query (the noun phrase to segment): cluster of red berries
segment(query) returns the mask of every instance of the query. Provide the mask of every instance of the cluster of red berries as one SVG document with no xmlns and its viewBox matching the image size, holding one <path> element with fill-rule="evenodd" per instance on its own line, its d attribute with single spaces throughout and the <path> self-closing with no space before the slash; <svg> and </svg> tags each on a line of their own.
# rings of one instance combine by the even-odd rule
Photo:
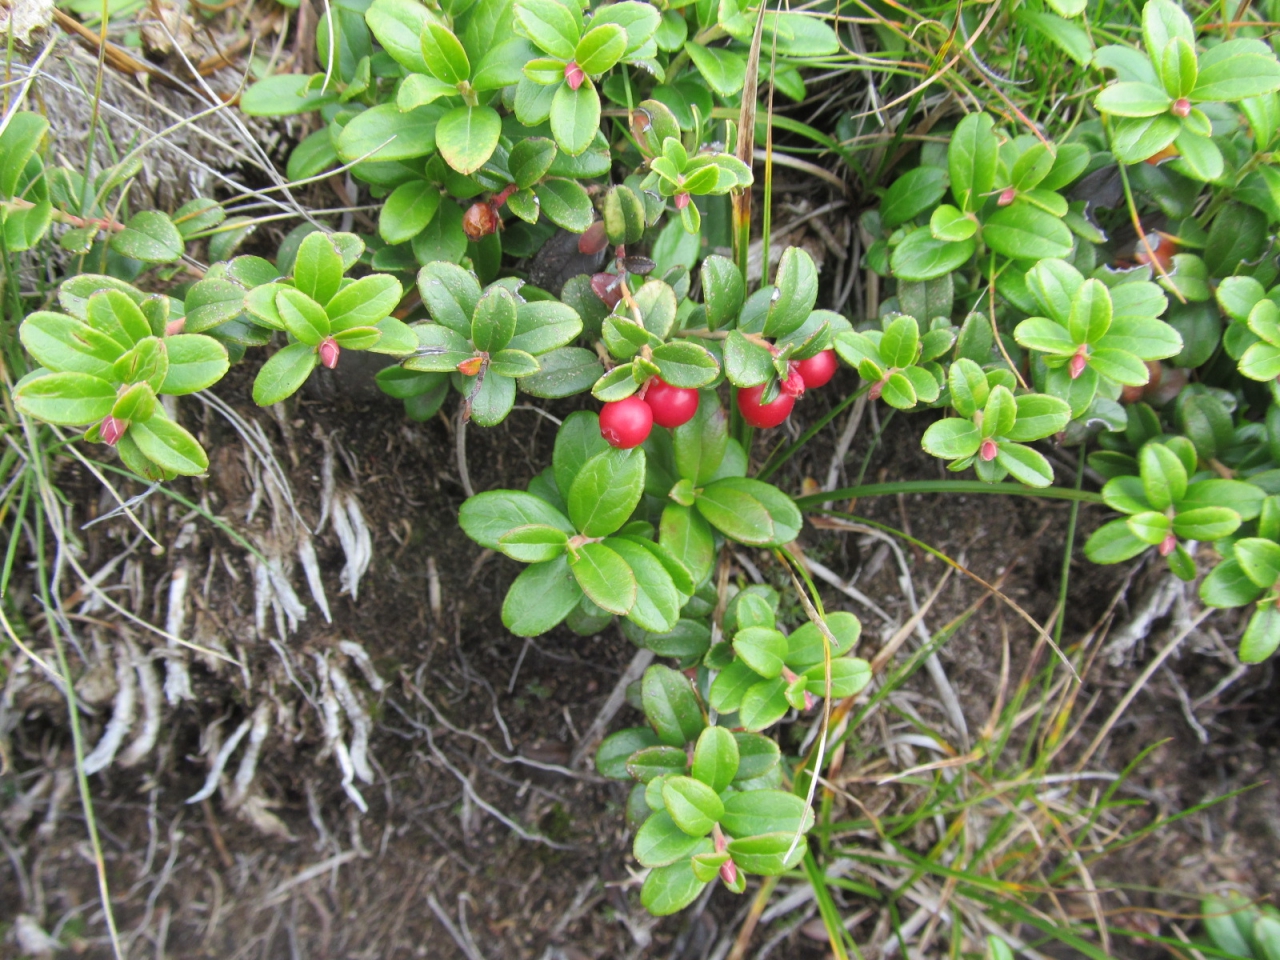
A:
<svg viewBox="0 0 1280 960">
<path fill-rule="evenodd" d="M 675 387 L 654 376 L 641 396 L 636 395 L 617 401 L 605 403 L 600 413 L 600 428 L 602 437 L 615 448 L 628 449 L 638 446 L 648 437 L 654 424 L 669 428 L 678 427 L 689 421 L 698 410 L 699 396 L 697 389 Z M 768 404 L 760 403 L 764 385 L 737 389 L 737 405 L 744 419 L 754 427 L 776 427 L 789 416 L 796 399 L 806 390 L 823 386 L 831 380 L 838 366 L 834 351 L 826 350 L 806 360 L 792 362 L 778 397 Z"/>
<path fill-rule="evenodd" d="M 667 428 L 677 427 L 689 421 L 695 415 L 700 400 L 697 389 L 675 387 L 655 376 L 648 383 L 643 395 L 633 395 L 622 400 L 605 403 L 600 413 L 600 427 L 603 438 L 614 447 L 628 449 L 638 446 L 649 436 L 654 423 Z"/>
<path fill-rule="evenodd" d="M 736 395 L 738 409 L 746 422 L 755 427 L 768 428 L 778 426 L 790 415 L 796 400 L 808 389 L 815 389 L 828 383 L 835 374 L 838 365 L 834 350 L 827 349 L 805 360 L 790 362 L 788 378 L 782 382 L 779 394 L 769 403 L 760 402 L 766 385 L 738 389 Z"/>
</svg>

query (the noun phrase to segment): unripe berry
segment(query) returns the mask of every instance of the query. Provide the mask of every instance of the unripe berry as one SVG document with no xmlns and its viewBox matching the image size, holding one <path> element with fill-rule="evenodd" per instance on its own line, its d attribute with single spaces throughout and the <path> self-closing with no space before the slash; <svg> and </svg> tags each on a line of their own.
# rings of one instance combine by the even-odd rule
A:
<svg viewBox="0 0 1280 960">
<path fill-rule="evenodd" d="M 697 389 L 674 387 L 658 377 L 654 377 L 648 384 L 644 399 L 651 409 L 653 422 L 667 428 L 675 428 L 688 422 L 696 413 L 699 402 L 699 395 Z"/>
<path fill-rule="evenodd" d="M 795 364 L 795 369 L 802 378 L 807 389 L 815 389 L 823 386 L 829 382 L 834 376 L 838 366 L 835 350 L 828 349 Z"/>
<path fill-rule="evenodd" d="M 650 434 L 653 422 L 653 414 L 648 404 L 635 395 L 622 400 L 606 403 L 601 410 L 599 418 L 601 435 L 612 446 L 622 449 L 629 449 L 640 445 Z"/>
<path fill-rule="evenodd" d="M 737 391 L 736 400 L 740 412 L 745 420 L 754 427 L 767 428 L 775 427 L 788 418 L 794 406 L 795 398 L 785 393 L 781 393 L 770 403 L 762 405 L 761 400 L 765 385 L 741 388 Z"/>
<path fill-rule="evenodd" d="M 498 229 L 499 219 L 493 208 L 488 202 L 478 201 L 468 208 L 464 214 L 462 224 L 464 232 L 470 240 L 477 241 L 493 233 Z"/>
<path fill-rule="evenodd" d="M 780 389 L 783 394 L 795 398 L 803 397 L 806 387 L 806 382 L 800 374 L 796 363 L 790 363 L 788 367 L 788 377 L 780 383 Z"/>
<path fill-rule="evenodd" d="M 318 348 L 318 353 L 322 365 L 329 369 L 335 368 L 338 362 L 341 350 L 339 345 L 334 338 L 328 337 L 322 341 Z"/>
</svg>

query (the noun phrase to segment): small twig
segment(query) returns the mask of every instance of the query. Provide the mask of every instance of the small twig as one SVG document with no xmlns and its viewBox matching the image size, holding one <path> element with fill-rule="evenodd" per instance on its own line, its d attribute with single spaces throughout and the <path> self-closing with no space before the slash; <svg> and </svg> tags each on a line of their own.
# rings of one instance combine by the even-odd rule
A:
<svg viewBox="0 0 1280 960">
<path fill-rule="evenodd" d="M 467 408 L 464 404 L 459 407 L 455 432 L 455 442 L 456 458 L 460 481 L 464 491 L 468 497 L 473 497 L 475 493 L 471 483 L 467 466 L 466 441 Z"/>
<path fill-rule="evenodd" d="M 484 956 L 479 952 L 469 934 L 464 938 L 463 934 L 455 926 L 444 909 L 439 903 L 434 894 L 429 894 L 427 898 L 428 904 L 435 916 L 446 930 L 459 948 L 469 960 L 485 960 Z"/>
</svg>

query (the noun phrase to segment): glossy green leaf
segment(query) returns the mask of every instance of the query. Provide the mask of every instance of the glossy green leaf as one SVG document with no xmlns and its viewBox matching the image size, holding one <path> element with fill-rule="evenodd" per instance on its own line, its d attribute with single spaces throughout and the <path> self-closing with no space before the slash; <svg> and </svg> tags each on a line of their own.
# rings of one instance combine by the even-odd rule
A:
<svg viewBox="0 0 1280 960">
<path fill-rule="evenodd" d="M 699 704 L 687 679 L 676 671 L 662 665 L 653 665 L 646 670 L 642 683 L 642 699 L 645 715 L 664 744 L 679 747 L 695 741 L 706 724 Z"/>
<path fill-rule="evenodd" d="M 567 557 L 563 555 L 553 560 L 529 566 L 519 575 L 508 590 L 502 609 L 502 622 L 515 636 L 536 636 L 548 631 L 565 619 L 582 598 L 583 593 L 569 569 Z"/>
<path fill-rule="evenodd" d="M 294 343 L 283 348 L 271 356 L 258 372 L 253 385 L 253 400 L 260 406 L 267 406 L 281 401 L 296 392 L 306 380 L 318 362 L 315 347 L 305 343 Z"/>
</svg>

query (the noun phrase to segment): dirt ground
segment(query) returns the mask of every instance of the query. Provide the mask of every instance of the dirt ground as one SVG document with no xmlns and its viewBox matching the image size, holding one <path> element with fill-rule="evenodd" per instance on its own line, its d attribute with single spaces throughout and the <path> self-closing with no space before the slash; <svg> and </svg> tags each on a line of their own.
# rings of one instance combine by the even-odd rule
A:
<svg viewBox="0 0 1280 960">
<path fill-rule="evenodd" d="M 248 407 L 248 373 L 240 369 L 217 389 L 227 403 L 259 422 L 288 475 L 303 519 L 314 526 L 324 485 L 325 442 L 336 450 L 335 488 L 355 494 L 372 534 L 372 562 L 355 599 L 336 594 L 345 556 L 331 525 L 315 541 L 334 621 L 322 622 L 297 570 L 292 578 L 310 612 L 283 644 L 266 642 L 255 625 L 255 592 L 241 545 L 202 519 L 184 537 L 185 508 L 151 497 L 146 515 L 164 555 L 145 554 L 135 613 L 163 623 L 166 585 L 183 561 L 192 570 L 194 637 L 216 638 L 247 670 L 186 654 L 196 698 L 166 712 L 158 746 L 132 771 L 113 767 L 90 779 L 116 917 L 128 956 L 247 958 L 724 958 L 750 902 L 719 889 L 680 916 L 654 922 L 640 908 L 623 816 L 626 787 L 563 768 L 636 651 L 615 629 L 584 639 L 562 628 L 528 643 L 505 633 L 498 609 L 517 564 L 482 553 L 455 525 L 463 493 L 455 464 L 453 422 L 409 423 L 392 402 L 300 401 L 285 421 Z M 1195 904 L 1168 894 L 1228 883 L 1255 897 L 1271 893 L 1280 875 L 1280 684 L 1271 665 L 1254 668 L 1195 709 L 1184 709 L 1232 673 L 1227 647 L 1238 626 L 1225 617 L 1210 620 L 1145 687 L 1091 765 L 1117 772 L 1145 747 L 1163 741 L 1130 781 L 1139 824 L 1243 787 L 1256 787 L 1094 867 L 1098 883 L 1123 886 L 1119 902 L 1193 913 Z M 110 956 L 85 827 L 71 778 L 65 709 L 46 686 L 15 693 L 12 767 L 0 779 L 0 926 L 29 916 L 80 956 Z M 910 532 L 991 581 L 1016 560 L 1005 591 L 1042 623 L 1054 609 L 1069 507 L 1061 502 L 1008 497 L 919 495 L 861 501 L 858 514 Z M 369 810 L 362 816 L 343 791 L 333 756 L 325 756 L 322 713 L 308 704 L 318 655 L 331 656 L 339 639 L 359 641 L 388 686 L 378 695 L 348 666 L 374 722 L 369 744 L 376 783 L 358 784 Z M 950 640 L 940 658 L 972 728 L 986 719 L 998 682 L 1002 633 L 1008 633 L 1014 676 L 1025 666 L 1035 633 L 992 602 Z M 211 724 L 226 732 L 246 718 L 266 690 L 275 717 L 255 778 L 254 794 L 279 828 L 272 837 L 227 806 L 227 791 L 188 805 L 208 775 Z M 475 490 L 520 485 L 549 461 L 554 425 L 531 410 L 518 409 L 498 429 L 467 431 L 468 465 Z M 251 522 L 244 517 L 253 484 L 241 438 L 221 419 L 188 406 L 215 463 L 208 480 L 176 488 L 243 529 L 268 531 L 264 508 Z M 845 578 L 863 568 L 858 587 L 896 617 L 910 616 L 895 564 L 855 536 L 807 527 L 800 542 L 808 554 Z M 1084 637 L 1128 582 L 1114 620 L 1124 622 L 1160 573 L 1098 568 L 1074 563 L 1063 642 Z M 1081 742 L 1111 710 L 1180 614 L 1176 606 L 1115 667 L 1101 661 L 1087 677 L 1080 703 L 1092 703 Z M 867 480 L 934 477 L 942 468 L 918 449 L 926 417 L 895 418 L 870 457 Z M 94 571 L 118 551 L 129 526 L 115 519 L 82 532 L 85 568 Z M 806 477 L 826 476 L 834 426 L 776 479 L 794 493 Z M 982 595 L 981 587 L 956 575 L 926 617 L 934 630 Z M 61 478 L 76 502 L 75 526 L 112 505 L 78 466 Z M 808 923 L 773 945 L 773 956 L 803 958 L 827 955 Z M 907 550 L 915 593 L 923 599 L 942 576 L 943 564 L 918 550 Z M 864 656 L 883 643 L 876 617 L 832 589 L 823 589 L 828 609 L 851 609 L 864 619 Z M 798 428 L 853 386 L 852 372 L 798 409 Z M 845 468 L 854 477 L 876 433 L 868 417 L 852 445 Z M 85 721 L 87 745 L 94 745 L 110 712 L 108 694 Z M 76 625 L 95 644 L 118 618 L 104 614 Z M 765 553 L 744 556 L 763 577 L 781 582 L 781 572 Z M 758 929 L 749 956 L 786 925 Z M 1104 514 L 1089 507 L 1081 513 L 1082 537 Z M 1147 948 L 1118 939 L 1118 956 L 1143 956 Z M 1069 477 L 1074 451 L 1059 451 L 1059 478 Z M 610 729 L 640 720 L 624 706 Z M 13 927 L 0 950 L 18 956 Z M 850 893 L 847 914 L 867 905 Z M 37 627 L 34 601 L 22 612 Z M 562 417 L 573 403 L 547 406 Z"/>
</svg>

